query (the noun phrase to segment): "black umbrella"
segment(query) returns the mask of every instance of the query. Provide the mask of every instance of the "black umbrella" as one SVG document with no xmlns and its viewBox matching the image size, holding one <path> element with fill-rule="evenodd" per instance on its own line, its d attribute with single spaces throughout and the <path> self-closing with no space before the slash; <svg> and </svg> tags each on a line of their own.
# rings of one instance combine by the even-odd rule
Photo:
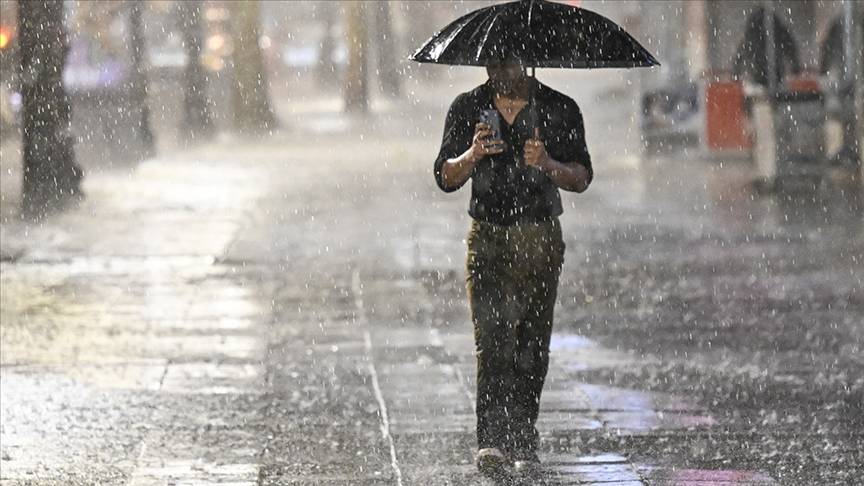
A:
<svg viewBox="0 0 864 486">
<path fill-rule="evenodd" d="M 504 59 L 516 59 L 531 67 L 570 68 L 620 68 L 647 67 L 659 65 L 654 57 L 621 27 L 605 17 L 586 9 L 544 0 L 519 0 L 479 9 L 456 20 L 434 35 L 410 58 L 417 62 L 453 65 L 485 66 Z"/>
<path fill-rule="evenodd" d="M 456 20 L 431 37 L 410 59 L 418 62 L 453 65 L 485 66 L 504 60 L 517 60 L 527 67 L 531 67 L 533 77 L 535 67 L 562 68 L 620 68 L 649 67 L 659 65 L 656 59 L 618 24 L 592 11 L 569 5 L 541 0 L 520 0 L 495 5 L 474 11 Z"/>
</svg>

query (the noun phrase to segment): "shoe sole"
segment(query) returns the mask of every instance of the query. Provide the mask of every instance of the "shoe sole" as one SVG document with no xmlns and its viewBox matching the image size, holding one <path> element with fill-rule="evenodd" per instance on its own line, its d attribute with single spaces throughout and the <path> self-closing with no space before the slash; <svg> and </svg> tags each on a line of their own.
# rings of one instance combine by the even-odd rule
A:
<svg viewBox="0 0 864 486">
<path fill-rule="evenodd" d="M 493 480 L 505 480 L 510 478 L 511 476 L 506 458 L 490 455 L 482 457 L 477 460 L 477 468 L 482 475 Z"/>
</svg>

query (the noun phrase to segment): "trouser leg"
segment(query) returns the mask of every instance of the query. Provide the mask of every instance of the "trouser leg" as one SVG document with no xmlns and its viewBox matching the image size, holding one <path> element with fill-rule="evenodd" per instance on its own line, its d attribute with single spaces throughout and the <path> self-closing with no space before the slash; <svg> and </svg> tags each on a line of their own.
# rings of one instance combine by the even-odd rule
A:
<svg viewBox="0 0 864 486">
<path fill-rule="evenodd" d="M 472 303 L 474 319 L 477 369 L 477 428 L 478 448 L 495 447 L 504 448 L 513 440 L 514 432 L 511 425 L 517 398 L 516 381 L 514 361 L 515 351 L 515 325 L 501 309 L 501 300 L 484 298 L 488 293 L 475 287 L 472 292 Z"/>
<path fill-rule="evenodd" d="M 523 296 L 522 312 L 516 334 L 515 405 L 512 423 L 514 440 L 511 446 L 515 456 L 533 452 L 537 449 L 539 435 L 536 429 L 541 396 L 549 366 L 549 345 L 553 328 L 554 307 L 557 295 L 557 289 L 563 258 L 564 246 L 559 226 L 556 221 L 530 228 L 531 232 L 526 235 L 524 246 L 536 249 L 529 257 L 522 260 L 524 277 L 519 279 L 521 286 L 517 293 Z"/>
<path fill-rule="evenodd" d="M 503 449 L 512 439 L 511 418 L 515 404 L 515 371 L 514 362 L 516 339 L 516 322 L 515 301 L 506 261 L 502 260 L 502 247 L 503 235 L 495 233 L 475 222 L 469 235 L 469 245 L 467 289 L 474 331 L 477 368 L 476 410 L 477 418 L 477 440 L 479 448 L 496 447 Z"/>
<path fill-rule="evenodd" d="M 564 246 L 558 221 L 505 230 L 494 230 L 475 221 L 469 234 L 467 289 L 474 327 L 477 362 L 477 432 L 478 448 L 498 447 L 513 453 L 535 450 L 537 445 L 536 423 L 539 411 L 539 401 L 548 368 L 549 348 L 558 281 L 563 260 Z"/>
<path fill-rule="evenodd" d="M 549 366 L 549 346 L 553 325 L 553 314 L 556 295 L 557 278 L 540 278 L 534 281 L 538 289 L 529 299 L 525 316 L 521 322 L 517 333 L 516 390 L 517 403 L 514 410 L 513 425 L 515 439 L 513 445 L 514 453 L 536 451 L 539 437 L 536 427 L 539 411 L 541 396 Z"/>
</svg>

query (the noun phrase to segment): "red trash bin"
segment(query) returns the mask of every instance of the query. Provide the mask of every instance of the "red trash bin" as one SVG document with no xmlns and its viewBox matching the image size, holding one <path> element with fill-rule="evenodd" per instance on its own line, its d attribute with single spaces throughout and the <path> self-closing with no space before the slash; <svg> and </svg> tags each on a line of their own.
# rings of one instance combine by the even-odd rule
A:
<svg viewBox="0 0 864 486">
<path fill-rule="evenodd" d="M 705 90 L 706 125 L 705 130 L 705 147 L 710 151 L 749 151 L 752 147 L 752 141 L 749 136 L 747 115 L 744 108 L 744 92 L 742 83 L 735 81 L 719 81 L 709 83 Z"/>
</svg>

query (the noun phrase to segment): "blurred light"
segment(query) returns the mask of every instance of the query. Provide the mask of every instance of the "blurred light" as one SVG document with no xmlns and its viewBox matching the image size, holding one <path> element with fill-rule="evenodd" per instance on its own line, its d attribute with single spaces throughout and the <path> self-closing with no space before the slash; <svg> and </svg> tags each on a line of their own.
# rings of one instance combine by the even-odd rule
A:
<svg viewBox="0 0 864 486">
<path fill-rule="evenodd" d="M 272 43 L 271 38 L 265 35 L 260 37 L 259 42 L 259 47 L 262 49 L 267 49 L 271 47 Z"/>
<path fill-rule="evenodd" d="M 207 39 L 207 46 L 209 50 L 217 51 L 224 47 L 225 43 L 225 38 L 220 34 L 215 34 Z"/>
<path fill-rule="evenodd" d="M 228 9 L 224 8 L 210 8 L 205 11 L 205 17 L 207 21 L 226 21 L 229 17 L 229 13 Z"/>
<path fill-rule="evenodd" d="M 4 30 L 6 29 L 0 29 L 0 49 L 6 48 L 10 41 L 10 35 Z"/>
<path fill-rule="evenodd" d="M 202 54 L 201 62 L 204 67 L 210 71 L 215 72 L 222 70 L 225 66 L 225 63 L 222 57 L 211 53 Z"/>
</svg>

